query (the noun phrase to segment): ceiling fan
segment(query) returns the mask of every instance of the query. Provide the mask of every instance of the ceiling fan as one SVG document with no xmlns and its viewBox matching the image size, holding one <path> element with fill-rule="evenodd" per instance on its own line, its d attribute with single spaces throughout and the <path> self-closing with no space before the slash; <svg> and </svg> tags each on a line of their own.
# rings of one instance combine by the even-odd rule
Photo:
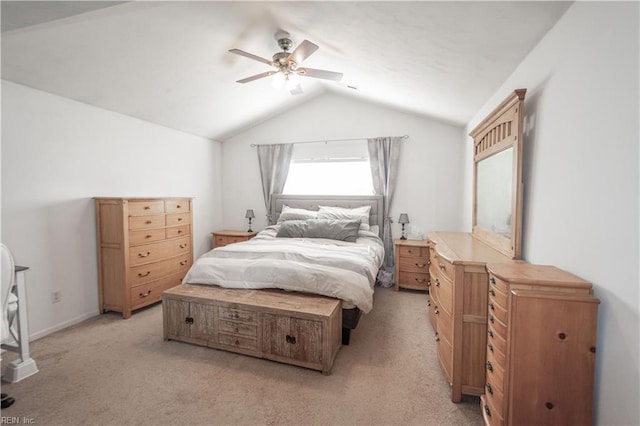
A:
<svg viewBox="0 0 640 426">
<path fill-rule="evenodd" d="M 242 79 L 237 81 L 237 83 L 246 83 L 266 77 L 273 76 L 273 82 L 274 86 L 279 87 L 283 86 L 293 94 L 298 94 L 302 92 L 299 82 L 298 76 L 302 76 L 322 79 L 334 81 L 341 81 L 343 74 L 341 73 L 311 68 L 300 67 L 301 63 L 320 47 L 307 40 L 302 41 L 290 54 L 289 51 L 293 45 L 290 34 L 284 31 L 279 31 L 274 35 L 282 51 L 274 54 L 272 60 L 266 59 L 239 49 L 232 49 L 228 51 L 260 62 L 276 68 L 275 69 Z"/>
</svg>

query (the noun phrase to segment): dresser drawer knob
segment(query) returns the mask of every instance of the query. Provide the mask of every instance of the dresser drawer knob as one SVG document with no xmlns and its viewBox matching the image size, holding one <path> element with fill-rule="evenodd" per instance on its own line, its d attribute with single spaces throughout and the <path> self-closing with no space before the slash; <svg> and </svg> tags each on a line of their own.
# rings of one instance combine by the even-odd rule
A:
<svg viewBox="0 0 640 426">
<path fill-rule="evenodd" d="M 150 210 L 150 206 L 144 206 L 144 210 Z"/>
<path fill-rule="evenodd" d="M 493 394 L 493 392 L 492 387 L 490 383 L 486 383 L 486 389 L 489 394 Z"/>
<path fill-rule="evenodd" d="M 446 268 L 444 264 L 440 263 L 439 266 L 440 269 L 445 270 L 446 270 Z"/>
<path fill-rule="evenodd" d="M 562 340 L 566 339 L 567 336 L 566 335 L 564 332 L 560 332 L 559 334 L 558 332 L 558 337 L 561 341 Z"/>
<path fill-rule="evenodd" d="M 183 232 L 182 230 L 178 230 L 177 233 L 180 234 Z"/>
<path fill-rule="evenodd" d="M 185 319 L 185 323 L 190 325 L 193 324 L 194 320 L 192 317 L 186 317 Z"/>
<path fill-rule="evenodd" d="M 296 337 L 294 336 L 286 335 L 285 338 L 286 342 L 291 344 L 295 344 L 296 342 Z"/>
<path fill-rule="evenodd" d="M 150 239 L 148 238 L 152 238 L 152 235 L 146 235 L 145 238 Z"/>
<path fill-rule="evenodd" d="M 439 287 L 440 285 L 439 279 L 437 278 L 436 277 L 435 282 L 436 287 Z"/>
<path fill-rule="evenodd" d="M 485 404 L 484 406 L 484 410 L 487 415 L 487 416 L 491 417 L 491 412 L 489 407 Z"/>
<path fill-rule="evenodd" d="M 178 221 L 182 221 L 184 219 L 180 217 L 179 219 L 178 217 Z"/>
<path fill-rule="evenodd" d="M 493 367 L 491 362 L 489 361 L 486 362 L 486 367 L 488 371 L 493 372 Z"/>
<path fill-rule="evenodd" d="M 427 262 L 427 265 L 431 265 L 431 261 L 429 259 Z"/>
<path fill-rule="evenodd" d="M 415 266 L 419 268 L 423 268 L 427 265 L 425 264 L 423 264 L 415 263 Z"/>
<path fill-rule="evenodd" d="M 143 278 L 141 277 L 146 277 L 146 276 L 150 275 L 151 271 L 147 271 L 146 273 L 142 274 L 143 273 L 138 273 L 138 277 Z"/>
<path fill-rule="evenodd" d="M 420 279 L 416 277 L 417 278 L 414 278 L 416 282 L 421 283 L 423 283 L 427 280 L 425 279 Z"/>
<path fill-rule="evenodd" d="M 142 258 L 148 257 L 151 253 L 149 251 L 147 252 L 145 253 L 147 254 L 143 253 L 138 253 L 138 256 Z"/>
<path fill-rule="evenodd" d="M 495 305 L 494 307 L 493 303 L 489 303 L 489 306 L 490 310 L 495 311 Z"/>
<path fill-rule="evenodd" d="M 492 315 L 489 317 L 489 321 L 493 324 L 495 321 L 493 316 Z"/>
<path fill-rule="evenodd" d="M 439 310 L 436 308 L 434 312 L 436 314 L 434 315 L 439 315 Z"/>
<path fill-rule="evenodd" d="M 491 290 L 490 288 L 489 293 L 491 296 L 495 296 L 496 293 L 495 292 L 492 288 Z"/>
<path fill-rule="evenodd" d="M 439 336 L 436 335 L 434 339 L 436 342 L 439 342 L 440 340 Z"/>
<path fill-rule="evenodd" d="M 181 266 L 185 266 L 188 262 L 186 261 L 181 261 L 180 264 Z"/>
<path fill-rule="evenodd" d="M 494 336 L 494 334 L 492 330 L 489 330 L 488 333 L 489 337 L 493 338 Z"/>
<path fill-rule="evenodd" d="M 493 352 L 494 350 L 493 345 L 490 343 L 487 345 L 489 350 L 491 351 L 489 352 Z"/>
<path fill-rule="evenodd" d="M 154 223 L 150 220 L 148 220 L 144 223 L 147 224 L 151 224 Z"/>
<path fill-rule="evenodd" d="M 180 248 L 183 249 L 187 247 L 187 244 L 180 244 Z"/>
<path fill-rule="evenodd" d="M 151 290 L 146 291 L 148 292 L 143 293 L 139 293 L 139 296 L 143 298 L 146 297 L 147 297 L 151 294 Z"/>
<path fill-rule="evenodd" d="M 554 404 L 550 402 L 547 402 L 545 405 L 546 408 L 550 410 L 554 408 Z"/>
<path fill-rule="evenodd" d="M 494 277 L 491 277 L 490 279 L 490 283 L 492 284 L 496 284 L 496 281 Z"/>
<path fill-rule="evenodd" d="M 180 209 L 181 207 L 181 205 L 176 205 L 176 208 Z"/>
</svg>

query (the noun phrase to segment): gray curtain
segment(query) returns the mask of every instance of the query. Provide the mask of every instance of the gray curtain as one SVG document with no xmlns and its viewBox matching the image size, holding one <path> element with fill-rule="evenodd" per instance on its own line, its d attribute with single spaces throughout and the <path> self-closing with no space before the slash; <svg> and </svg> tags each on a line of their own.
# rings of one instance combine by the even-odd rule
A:
<svg viewBox="0 0 640 426">
<path fill-rule="evenodd" d="M 273 219 L 271 216 L 271 194 L 281 194 L 287 179 L 289 168 L 293 148 L 293 144 L 271 144 L 269 145 L 258 145 L 257 149 L 262 185 L 263 194 L 267 213 L 268 225 L 272 225 Z"/>
<path fill-rule="evenodd" d="M 368 139 L 368 149 L 372 176 L 374 188 L 377 195 L 382 195 L 384 200 L 384 221 L 382 233 L 385 251 L 385 258 L 384 263 L 378 275 L 378 282 L 385 287 L 391 287 L 394 283 L 394 273 L 395 259 L 391 225 L 390 209 L 392 204 L 396 181 L 401 142 L 402 137 L 381 137 Z"/>
</svg>

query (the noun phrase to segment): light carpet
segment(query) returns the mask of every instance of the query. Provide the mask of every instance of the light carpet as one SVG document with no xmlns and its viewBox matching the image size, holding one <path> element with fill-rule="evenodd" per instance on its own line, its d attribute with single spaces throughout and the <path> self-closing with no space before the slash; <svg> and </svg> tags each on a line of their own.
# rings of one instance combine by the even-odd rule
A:
<svg viewBox="0 0 640 426">
<path fill-rule="evenodd" d="M 423 293 L 376 288 L 373 311 L 363 317 L 351 338 L 351 345 L 340 348 L 330 376 L 324 376 L 317 371 L 174 341 L 164 341 L 162 335 L 162 309 L 159 304 L 137 312 L 126 321 L 117 313 L 106 313 L 31 343 L 31 351 L 40 371 L 36 375 L 14 384 L 3 384 L 2 390 L 17 400 L 0 414 L 39 425 L 304 425 L 479 425 L 483 424 L 478 397 L 464 397 L 463 403 L 455 404 L 450 401 L 451 392 L 438 363 L 433 330 L 428 322 L 426 306 L 427 296 Z M 16 356 L 5 351 L 2 362 L 3 367 Z"/>
</svg>

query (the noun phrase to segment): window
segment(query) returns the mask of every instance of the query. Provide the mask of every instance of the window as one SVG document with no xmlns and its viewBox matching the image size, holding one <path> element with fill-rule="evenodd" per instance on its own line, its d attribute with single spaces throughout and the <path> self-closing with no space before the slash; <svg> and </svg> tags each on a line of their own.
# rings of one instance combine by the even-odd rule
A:
<svg viewBox="0 0 640 426">
<path fill-rule="evenodd" d="M 375 193 L 373 186 L 366 141 L 356 142 L 298 144 L 294 146 L 288 177 L 283 192 L 285 194 L 332 195 L 371 195 Z"/>
</svg>

